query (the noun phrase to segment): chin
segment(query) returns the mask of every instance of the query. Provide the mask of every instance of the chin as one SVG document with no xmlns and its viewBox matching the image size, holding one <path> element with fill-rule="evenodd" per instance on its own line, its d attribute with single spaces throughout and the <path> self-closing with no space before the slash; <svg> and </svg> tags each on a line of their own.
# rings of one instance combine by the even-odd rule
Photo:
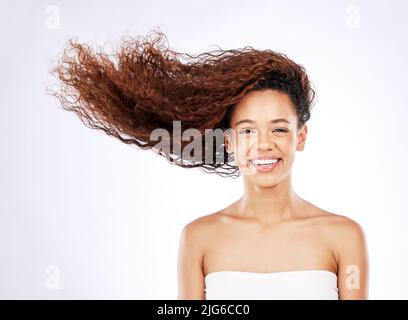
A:
<svg viewBox="0 0 408 320">
<path fill-rule="evenodd" d="M 275 177 L 256 177 L 254 176 L 251 180 L 252 183 L 257 186 L 260 187 L 266 188 L 273 187 L 277 186 L 280 182 L 280 180 Z"/>
<path fill-rule="evenodd" d="M 257 173 L 251 174 L 247 174 L 243 175 L 243 178 L 252 184 L 261 187 L 273 187 L 279 184 L 282 180 L 282 179 L 281 175 L 277 175 L 255 172 Z"/>
<path fill-rule="evenodd" d="M 273 187 L 278 185 L 284 181 L 287 176 L 287 172 L 271 172 L 267 173 L 261 172 L 254 172 L 256 173 L 250 174 L 245 176 L 252 184 L 261 187 Z"/>
</svg>

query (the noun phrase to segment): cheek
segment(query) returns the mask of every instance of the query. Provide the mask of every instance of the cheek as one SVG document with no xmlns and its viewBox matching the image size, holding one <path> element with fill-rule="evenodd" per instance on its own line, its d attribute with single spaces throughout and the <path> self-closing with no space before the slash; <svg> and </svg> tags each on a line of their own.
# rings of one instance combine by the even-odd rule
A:
<svg viewBox="0 0 408 320">
<path fill-rule="evenodd" d="M 296 139 L 293 135 L 289 134 L 286 136 L 280 137 L 275 140 L 276 145 L 280 148 L 279 149 L 283 152 L 287 154 L 289 153 L 293 153 L 294 150 L 296 150 Z"/>
<path fill-rule="evenodd" d="M 277 145 L 281 153 L 285 156 L 289 156 L 294 153 L 295 149 L 296 151 L 296 146 L 292 139 L 286 139 L 281 141 L 279 142 L 281 143 L 277 143 Z"/>
<path fill-rule="evenodd" d="M 251 148 L 251 143 L 249 139 L 246 139 L 242 137 L 235 137 L 234 142 L 234 146 L 235 146 L 234 150 L 234 154 L 235 162 L 239 167 L 243 168 L 248 166 L 248 163 L 247 163 Z"/>
<path fill-rule="evenodd" d="M 247 158 L 250 150 L 250 146 L 242 139 L 241 139 L 237 141 L 235 152 L 235 160 L 238 166 L 245 166 L 247 163 Z"/>
<path fill-rule="evenodd" d="M 278 145 L 279 151 L 282 155 L 284 159 L 284 163 L 285 167 L 287 166 L 291 166 L 291 163 L 293 163 L 295 157 L 296 151 L 296 141 L 290 138 L 288 138 L 288 139 L 279 144 Z"/>
</svg>

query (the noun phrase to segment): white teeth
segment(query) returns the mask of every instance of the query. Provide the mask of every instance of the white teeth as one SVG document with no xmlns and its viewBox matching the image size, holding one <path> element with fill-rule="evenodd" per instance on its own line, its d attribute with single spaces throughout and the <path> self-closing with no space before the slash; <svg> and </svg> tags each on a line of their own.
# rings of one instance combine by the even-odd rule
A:
<svg viewBox="0 0 408 320">
<path fill-rule="evenodd" d="M 279 159 L 254 159 L 252 160 L 251 161 L 251 162 L 257 165 L 264 165 L 273 164 L 279 161 L 277 160 Z"/>
</svg>

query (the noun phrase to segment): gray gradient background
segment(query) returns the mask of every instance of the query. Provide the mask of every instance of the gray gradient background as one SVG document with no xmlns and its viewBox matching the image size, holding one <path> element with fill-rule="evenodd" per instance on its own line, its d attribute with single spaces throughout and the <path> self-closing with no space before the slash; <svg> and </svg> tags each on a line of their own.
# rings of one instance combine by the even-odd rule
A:
<svg viewBox="0 0 408 320">
<path fill-rule="evenodd" d="M 55 99 L 47 95 L 45 89 L 55 81 L 48 74 L 51 61 L 59 56 L 68 38 L 76 35 L 79 41 L 101 45 L 105 43 L 116 45 L 121 34 L 141 35 L 158 26 L 167 34 L 170 47 L 177 51 L 195 53 L 211 49 L 215 43 L 224 49 L 250 46 L 283 52 L 306 68 L 317 90 L 318 99 L 312 113 L 305 151 L 297 154 L 293 175 L 294 189 L 304 198 L 327 210 L 348 216 L 361 224 L 366 232 L 370 257 L 370 299 L 408 298 L 407 228 L 406 187 L 408 155 L 406 126 L 408 93 L 407 86 L 407 21 L 408 5 L 404 1 L 246 1 L 239 4 L 235 1 L 108 1 L 0 1 L 1 50 L 0 55 L 0 144 L 0 298 L 78 299 L 175 299 L 177 295 L 177 257 L 179 236 L 183 226 L 191 220 L 222 208 L 239 198 L 242 192 L 242 180 L 226 179 L 172 166 L 155 154 L 125 145 L 99 131 L 87 129 L 75 115 L 60 109 Z M 49 20 L 56 7 L 60 13 L 57 25 Z"/>
</svg>

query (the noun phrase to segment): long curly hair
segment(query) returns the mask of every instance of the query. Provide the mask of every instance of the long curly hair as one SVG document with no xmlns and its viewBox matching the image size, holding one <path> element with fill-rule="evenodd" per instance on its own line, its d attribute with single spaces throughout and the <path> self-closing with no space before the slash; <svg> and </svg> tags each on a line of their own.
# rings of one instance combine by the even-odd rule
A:
<svg viewBox="0 0 408 320">
<path fill-rule="evenodd" d="M 274 89 L 288 94 L 296 110 L 299 128 L 310 118 L 310 111 L 315 95 L 304 67 L 290 60 L 286 55 L 270 50 L 257 50 L 250 46 L 234 50 L 225 50 L 219 49 L 195 55 L 169 50 L 167 36 L 158 30 L 145 36 L 134 37 L 128 36 L 122 37 L 119 49 L 110 54 L 105 53 L 103 49 L 95 50 L 87 44 L 79 43 L 74 39 L 70 39 L 56 65 L 52 68 L 51 73 L 59 80 L 57 89 L 50 93 L 57 97 L 63 109 L 74 112 L 87 127 L 101 130 L 127 144 L 132 144 L 142 149 L 149 149 L 165 157 L 169 163 L 186 168 L 197 167 L 208 173 L 215 173 L 224 177 L 240 177 L 239 169 L 226 151 L 224 141 L 217 141 L 208 147 L 203 145 L 206 138 L 206 129 L 220 129 L 224 131 L 230 129 L 230 120 L 235 106 L 245 94 L 253 90 Z M 190 141 L 176 141 L 176 134 L 162 141 L 173 147 L 156 150 L 158 142 L 151 139 L 152 131 L 160 127 L 173 134 L 173 121 L 180 121 L 182 133 L 186 128 L 195 128 L 203 146 L 199 155 L 195 157 L 195 161 L 185 158 L 180 152 Z M 178 143 L 180 148 L 173 148 Z M 208 162 L 208 151 L 211 156 Z"/>
</svg>

